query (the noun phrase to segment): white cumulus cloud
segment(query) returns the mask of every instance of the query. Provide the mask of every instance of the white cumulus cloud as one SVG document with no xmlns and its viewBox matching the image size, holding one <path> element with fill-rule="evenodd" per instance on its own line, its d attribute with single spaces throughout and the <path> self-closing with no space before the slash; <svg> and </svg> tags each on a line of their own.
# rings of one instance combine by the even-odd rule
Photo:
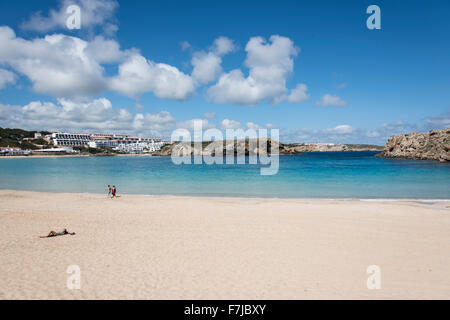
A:
<svg viewBox="0 0 450 320">
<path fill-rule="evenodd" d="M 209 52 L 201 51 L 195 52 L 191 61 L 193 67 L 192 76 L 200 84 L 204 84 L 212 82 L 216 80 L 223 72 L 221 64 L 222 64 L 222 57 L 227 54 L 233 51 L 235 47 L 233 41 L 225 37 L 220 37 L 215 40 Z"/>
<path fill-rule="evenodd" d="M 252 122 L 247 122 L 246 125 L 248 129 L 250 129 L 257 130 L 261 128 L 260 126 Z"/>
<path fill-rule="evenodd" d="M 119 74 L 110 80 L 110 88 L 123 94 L 134 97 L 140 94 L 151 91 L 158 97 L 176 100 L 186 100 L 195 90 L 195 86 L 191 77 L 181 72 L 175 67 L 162 63 L 156 63 L 147 59 L 140 54 L 134 53 L 128 59 L 119 66 Z"/>
<path fill-rule="evenodd" d="M 295 89 L 293 89 L 287 98 L 288 101 L 292 103 L 300 103 L 304 102 L 309 99 L 309 96 L 306 91 L 307 91 L 307 86 L 304 84 L 298 84 Z"/>
<path fill-rule="evenodd" d="M 8 65 L 18 72 L 28 77 L 33 84 L 33 88 L 36 92 L 48 94 L 60 97 L 87 96 L 96 94 L 106 89 L 106 82 L 103 77 L 103 68 L 98 62 L 87 54 L 88 42 L 78 38 L 57 34 L 31 40 L 27 40 L 16 37 L 14 31 L 8 27 L 0 27 L 0 63 Z"/>
<path fill-rule="evenodd" d="M 117 132 L 163 136 L 168 136 L 172 130 L 176 127 L 176 120 L 168 111 L 162 111 L 155 113 L 139 113 L 133 114 L 126 109 L 118 108 L 114 108 L 109 100 L 105 98 L 101 98 L 86 102 L 80 102 L 64 99 L 58 99 L 57 103 L 34 101 L 24 106 L 10 106 L 0 105 L 0 127 L 14 127 L 33 130 L 78 131 L 103 132 Z"/>
<path fill-rule="evenodd" d="M 247 57 L 244 65 L 249 68 L 249 74 L 246 78 L 240 69 L 236 69 L 222 75 L 219 79 L 217 83 L 208 89 L 207 94 L 209 99 L 217 103 L 229 104 L 255 105 L 267 99 L 272 103 L 278 103 L 287 98 L 288 89 L 286 87 L 287 77 L 293 72 L 294 58 L 298 54 L 299 50 L 289 38 L 276 35 L 272 35 L 268 43 L 263 37 L 254 37 L 250 39 L 246 46 Z M 295 100 L 296 94 L 294 94 L 291 99 Z"/>
<path fill-rule="evenodd" d="M 1 89 L 5 88 L 7 84 L 13 84 L 16 82 L 17 78 L 17 76 L 13 73 L 9 71 L 4 69 L 0 69 L 0 89 Z"/>
<path fill-rule="evenodd" d="M 85 51 L 86 55 L 98 63 L 115 63 L 123 61 L 127 56 L 131 51 L 123 51 L 120 49 L 120 45 L 116 40 L 106 39 L 102 36 L 96 36 L 92 41 L 88 42 Z"/>
<path fill-rule="evenodd" d="M 81 15 L 81 29 L 89 29 L 96 26 L 100 26 L 108 35 L 116 31 L 117 31 L 117 26 L 114 22 L 114 14 L 119 5 L 116 0 L 60 0 L 58 9 L 51 9 L 47 16 L 43 16 L 41 12 L 34 13 L 30 18 L 22 24 L 22 28 L 44 33 L 52 30 L 63 29 L 67 28 L 66 23 L 70 15 L 67 12 L 67 8 L 72 5 L 76 5 L 80 7 Z"/>
<path fill-rule="evenodd" d="M 221 68 L 222 59 L 218 56 L 211 52 L 207 53 L 203 52 L 195 52 L 191 62 L 193 66 L 192 77 L 194 77 L 199 83 L 203 84 L 215 81 L 222 72 L 222 66 Z"/>
<path fill-rule="evenodd" d="M 209 123 L 208 119 L 193 119 L 182 122 L 178 122 L 177 124 L 177 128 L 182 128 L 187 130 L 192 131 L 195 129 L 195 126 L 198 126 L 199 129 L 200 124 L 202 129 L 202 130 L 206 130 L 212 128 L 216 127 L 215 126 L 214 124 Z"/>
<path fill-rule="evenodd" d="M 342 134 L 348 134 L 352 133 L 355 129 L 352 126 L 348 125 L 339 125 L 334 128 L 324 130 L 325 133 Z"/>
<path fill-rule="evenodd" d="M 126 95 L 134 97 L 146 92 L 153 92 L 157 97 L 175 100 L 186 100 L 195 92 L 195 84 L 193 79 L 175 67 L 164 63 L 156 63 L 143 57 L 136 49 L 122 50 L 117 41 L 98 36 L 91 41 L 86 41 L 79 38 L 60 34 L 48 35 L 42 38 L 27 40 L 16 36 L 15 32 L 10 27 L 0 27 L 0 63 L 27 77 L 31 81 L 33 90 L 39 93 L 48 94 L 58 98 L 84 98 L 97 95 L 106 90 L 113 90 Z M 118 75 L 109 78 L 105 76 L 104 64 L 118 65 Z"/>
<path fill-rule="evenodd" d="M 212 52 L 218 56 L 223 56 L 237 49 L 233 41 L 233 40 L 226 37 L 220 36 L 222 37 L 216 38 L 212 47 Z"/>
<path fill-rule="evenodd" d="M 343 100 L 338 96 L 337 95 L 325 94 L 321 99 L 320 101 L 316 102 L 316 105 L 319 106 L 327 107 L 330 106 L 343 107 L 348 105 L 348 102 Z"/>
<path fill-rule="evenodd" d="M 225 130 L 228 129 L 237 129 L 241 127 L 241 123 L 237 121 L 228 119 L 224 119 L 221 123 L 221 128 Z"/>
</svg>

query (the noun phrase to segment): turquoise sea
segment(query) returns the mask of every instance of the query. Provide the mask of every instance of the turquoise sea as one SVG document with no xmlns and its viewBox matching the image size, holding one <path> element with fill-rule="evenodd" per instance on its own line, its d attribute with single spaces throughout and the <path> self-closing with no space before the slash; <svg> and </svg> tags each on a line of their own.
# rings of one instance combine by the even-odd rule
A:
<svg viewBox="0 0 450 320">
<path fill-rule="evenodd" d="M 375 152 L 316 152 L 297 155 L 281 155 L 278 174 L 271 176 L 260 176 L 260 165 L 177 165 L 173 164 L 170 157 L 95 157 L 0 159 L 0 189 L 30 190 L 54 192 L 103 193 L 107 184 L 116 185 L 120 194 L 174 195 L 290 198 L 328 198 L 394 199 L 403 198 L 428 199 L 450 199 L 450 165 L 431 161 L 384 159 L 374 157 Z"/>
</svg>

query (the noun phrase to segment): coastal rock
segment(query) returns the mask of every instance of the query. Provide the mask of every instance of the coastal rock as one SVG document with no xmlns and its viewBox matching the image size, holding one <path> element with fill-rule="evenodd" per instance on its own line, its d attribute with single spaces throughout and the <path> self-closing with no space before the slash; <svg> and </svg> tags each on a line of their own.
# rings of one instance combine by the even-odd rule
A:
<svg viewBox="0 0 450 320">
<path fill-rule="evenodd" d="M 173 143 L 162 148 L 161 151 L 154 153 L 154 155 L 165 156 L 175 155 L 176 156 L 214 156 L 218 154 L 239 156 L 250 155 L 259 155 L 266 154 L 271 152 L 276 154 L 289 153 L 301 153 L 293 150 L 287 151 L 284 145 L 276 141 L 270 140 L 272 139 L 262 138 L 260 139 L 252 139 L 229 141 L 199 142 L 200 143 L 186 142 Z"/>
<path fill-rule="evenodd" d="M 450 128 L 447 129 L 435 130 L 425 133 L 414 132 L 409 134 L 404 134 L 393 136 L 389 138 L 382 153 L 376 156 L 387 158 L 400 158 L 420 160 L 434 160 L 442 162 L 450 162 Z"/>
<path fill-rule="evenodd" d="M 162 156 L 169 156 L 173 154 L 177 156 L 198 155 L 209 156 L 213 156 L 222 150 L 222 155 L 256 155 L 265 154 L 268 152 L 282 154 L 300 154 L 306 152 L 331 152 L 354 151 L 383 151 L 383 146 L 359 144 L 284 144 L 274 140 L 265 138 L 251 139 L 232 141 L 226 141 L 204 142 L 200 146 L 190 142 L 182 142 L 174 143 L 164 146 L 160 151 L 153 153 L 153 155 Z"/>
</svg>

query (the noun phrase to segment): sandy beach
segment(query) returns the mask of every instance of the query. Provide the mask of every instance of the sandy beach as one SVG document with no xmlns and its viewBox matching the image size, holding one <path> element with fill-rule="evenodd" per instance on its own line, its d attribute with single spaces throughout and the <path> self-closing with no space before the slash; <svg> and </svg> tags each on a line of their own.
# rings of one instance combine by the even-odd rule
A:
<svg viewBox="0 0 450 320">
<path fill-rule="evenodd" d="M 365 299 L 450 299 L 450 202 L 328 200 L 211 198 L 123 195 L 117 199 L 108 199 L 105 195 L 44 193 L 17 191 L 0 191 L 0 299 Z M 367 289 L 367 267 L 376 264 L 381 270 L 381 289 Z M 78 265 L 81 272 L 81 290 L 67 289 L 69 265 Z M 38 238 L 52 230 L 61 231 L 65 228 L 77 235 L 44 239 Z"/>
</svg>

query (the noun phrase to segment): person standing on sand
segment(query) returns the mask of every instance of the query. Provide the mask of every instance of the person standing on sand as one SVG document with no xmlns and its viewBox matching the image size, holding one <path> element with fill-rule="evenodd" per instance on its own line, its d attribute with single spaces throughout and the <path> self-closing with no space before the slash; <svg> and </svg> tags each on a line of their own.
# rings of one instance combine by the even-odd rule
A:
<svg viewBox="0 0 450 320">
<path fill-rule="evenodd" d="M 108 192 L 108 197 L 111 196 L 112 190 L 111 186 L 109 184 L 106 189 Z"/>
<path fill-rule="evenodd" d="M 116 196 L 116 194 L 117 190 L 115 186 L 113 186 L 112 189 L 112 197 L 110 198 L 115 198 Z"/>
</svg>

